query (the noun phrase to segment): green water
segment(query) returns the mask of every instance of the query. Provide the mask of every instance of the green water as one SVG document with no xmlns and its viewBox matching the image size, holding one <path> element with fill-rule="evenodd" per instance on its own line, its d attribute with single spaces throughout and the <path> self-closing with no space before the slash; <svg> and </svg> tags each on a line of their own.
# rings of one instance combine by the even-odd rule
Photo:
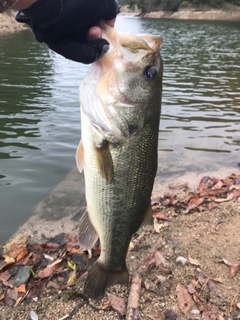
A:
<svg viewBox="0 0 240 320">
<path fill-rule="evenodd" d="M 74 157 L 80 134 L 78 91 L 79 83 L 87 73 L 88 67 L 83 65 L 71 62 L 49 51 L 47 47 L 36 42 L 30 31 L 23 31 L 0 36 L 0 242 L 5 240 L 32 214 L 34 206 L 65 177 L 75 164 Z M 164 65 L 163 99 L 159 141 L 159 175 L 163 177 L 178 176 L 188 171 L 201 172 L 218 169 L 222 167 L 237 168 L 240 162 L 240 24 L 236 22 L 160 20 L 131 17 L 119 17 L 116 27 L 121 30 L 142 33 L 162 34 L 164 39 L 162 50 Z"/>
</svg>

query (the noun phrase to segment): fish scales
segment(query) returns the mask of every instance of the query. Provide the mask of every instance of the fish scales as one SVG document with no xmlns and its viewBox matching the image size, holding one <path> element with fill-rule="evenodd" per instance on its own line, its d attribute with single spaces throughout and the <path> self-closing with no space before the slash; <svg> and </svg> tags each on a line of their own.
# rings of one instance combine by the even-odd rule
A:
<svg viewBox="0 0 240 320">
<path fill-rule="evenodd" d="M 87 208 L 82 218 L 79 237 L 80 245 L 85 249 L 91 249 L 99 236 L 101 248 L 101 254 L 99 258 L 90 269 L 85 286 L 85 292 L 91 298 L 96 299 L 102 296 L 108 286 L 116 284 L 128 284 L 129 276 L 126 266 L 126 257 L 131 237 L 151 214 L 150 198 L 157 169 L 157 163 L 158 137 L 161 103 L 162 73 L 162 63 L 159 51 L 161 40 L 159 36 L 142 35 L 138 36 L 121 34 L 111 29 L 106 29 L 106 36 L 112 50 L 97 63 L 93 65 L 92 69 L 82 84 L 80 93 L 81 101 L 81 115 L 82 137 L 76 156 L 77 164 L 80 171 L 84 168 Z"/>
<path fill-rule="evenodd" d="M 113 162 L 118 165 L 114 173 L 114 180 L 110 185 L 99 174 L 94 155 L 94 149 L 90 150 L 92 146 L 87 146 L 88 150 L 86 158 L 86 164 L 85 173 L 88 209 L 91 214 L 91 218 L 94 222 L 94 225 L 99 232 L 99 236 L 101 240 L 101 249 L 105 252 L 104 256 L 106 268 L 122 268 L 125 264 L 125 256 L 132 234 L 138 230 L 143 220 L 149 206 L 149 202 L 153 185 L 153 180 L 155 176 L 157 168 L 157 159 L 156 154 L 157 142 L 155 133 L 158 129 L 159 123 L 158 118 L 154 123 L 150 123 L 137 135 L 133 137 L 123 144 L 110 145 L 110 151 L 112 156 Z M 124 227 L 127 225 L 131 226 L 131 230 Z M 137 144 L 139 150 L 135 150 Z"/>
</svg>

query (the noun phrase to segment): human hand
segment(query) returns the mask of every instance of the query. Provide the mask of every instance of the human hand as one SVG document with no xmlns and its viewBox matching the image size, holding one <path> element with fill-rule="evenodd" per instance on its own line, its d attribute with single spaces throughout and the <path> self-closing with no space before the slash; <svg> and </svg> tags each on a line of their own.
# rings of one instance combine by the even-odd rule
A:
<svg viewBox="0 0 240 320">
<path fill-rule="evenodd" d="M 114 0 L 39 0 L 28 8 L 19 12 L 16 17 L 17 21 L 26 23 L 30 26 L 39 42 L 45 42 L 51 49 L 69 59 L 87 64 L 94 62 L 103 56 L 108 50 L 109 44 L 106 40 L 101 38 L 102 33 L 101 28 L 97 26 L 97 22 L 101 19 L 105 20 L 108 25 L 114 27 L 115 20 L 116 16 L 119 11 L 117 2 Z"/>
</svg>

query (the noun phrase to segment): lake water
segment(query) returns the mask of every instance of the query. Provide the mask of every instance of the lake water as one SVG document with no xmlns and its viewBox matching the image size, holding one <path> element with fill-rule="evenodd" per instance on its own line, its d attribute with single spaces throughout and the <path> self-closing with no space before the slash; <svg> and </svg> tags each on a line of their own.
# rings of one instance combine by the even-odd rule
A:
<svg viewBox="0 0 240 320">
<path fill-rule="evenodd" d="M 65 177 L 75 164 L 74 155 L 80 136 L 78 89 L 79 83 L 87 73 L 88 67 L 67 60 L 49 51 L 46 46 L 36 42 L 29 30 L 0 36 L 0 243 L 6 240 L 32 214 L 34 206 Z M 222 168 L 238 168 L 240 161 L 240 26 L 239 22 L 187 21 L 144 19 L 133 17 L 119 17 L 116 28 L 125 31 L 159 34 L 163 36 L 162 56 L 164 61 L 163 101 L 159 140 L 159 174 L 162 178 L 179 176 L 187 172 L 201 172 L 218 170 Z"/>
</svg>

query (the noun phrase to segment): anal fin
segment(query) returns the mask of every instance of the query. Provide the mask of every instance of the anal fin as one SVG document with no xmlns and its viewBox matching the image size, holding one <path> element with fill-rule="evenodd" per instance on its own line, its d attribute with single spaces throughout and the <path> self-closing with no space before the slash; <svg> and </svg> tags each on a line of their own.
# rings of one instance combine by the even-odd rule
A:
<svg viewBox="0 0 240 320">
<path fill-rule="evenodd" d="M 87 210 L 87 208 L 80 219 L 79 238 L 79 243 L 82 249 L 84 250 L 88 250 L 92 249 L 96 242 L 98 238 L 98 235 L 91 222 L 90 223 L 89 215 Z"/>
<path fill-rule="evenodd" d="M 113 181 L 114 175 L 114 167 L 112 157 L 109 149 L 109 145 L 108 142 L 103 142 L 101 146 L 99 147 L 95 146 L 95 151 L 97 166 L 98 170 L 100 174 L 107 182 L 107 183 L 111 183 Z"/>
<path fill-rule="evenodd" d="M 116 270 L 109 270 L 105 268 L 103 264 L 97 261 L 96 261 L 93 266 L 91 270 L 89 271 L 87 280 L 85 284 L 84 290 L 87 296 L 92 299 L 98 299 L 102 297 L 108 287 L 117 284 L 128 285 L 129 283 L 129 274 L 125 264 L 120 270 L 114 271 Z"/>
</svg>

